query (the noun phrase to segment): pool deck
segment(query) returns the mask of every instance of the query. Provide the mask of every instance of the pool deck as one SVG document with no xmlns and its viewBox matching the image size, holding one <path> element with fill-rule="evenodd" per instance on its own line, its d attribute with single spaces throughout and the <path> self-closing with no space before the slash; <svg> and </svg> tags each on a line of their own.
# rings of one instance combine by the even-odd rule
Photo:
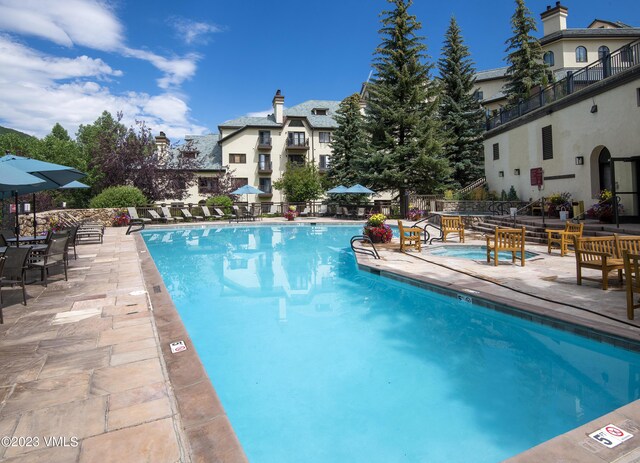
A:
<svg viewBox="0 0 640 463">
<path fill-rule="evenodd" d="M 3 288 L 4 324 L 0 326 L 0 436 L 10 437 L 0 444 L 0 461 L 15 462 L 179 462 L 201 461 L 242 462 L 247 460 L 140 235 L 126 236 L 123 228 L 108 228 L 104 243 L 78 245 L 78 260 L 72 260 L 67 282 L 58 273 L 51 276 L 48 288 L 36 283 L 27 286 L 28 306 L 21 305 L 20 289 Z M 545 246 L 527 245 L 527 250 L 540 252 L 539 256 L 528 260 L 524 268 L 509 262 L 495 267 L 485 262 L 430 256 L 427 246 L 420 252 L 399 253 L 397 242 L 380 248 L 381 260 L 358 256 L 361 267 L 391 278 L 408 278 L 417 283 L 481 299 L 498 310 L 506 301 L 545 323 L 576 326 L 624 345 L 627 339 L 640 340 L 640 320 L 627 321 L 624 289 L 614 285 L 607 292 L 594 281 L 575 284 L 575 259 L 571 256 L 547 255 Z M 605 462 L 628 463 L 640 461 L 640 400 L 512 458 L 508 462 Z M 587 435 L 611 422 L 632 433 L 634 437 L 610 450 Z M 184 340 L 188 350 L 172 355 L 168 343 Z M 294 224 L 313 222 L 337 223 L 330 219 L 298 219 Z M 282 218 L 258 222 L 287 224 Z M 483 244 L 472 237 L 467 244 Z"/>
</svg>

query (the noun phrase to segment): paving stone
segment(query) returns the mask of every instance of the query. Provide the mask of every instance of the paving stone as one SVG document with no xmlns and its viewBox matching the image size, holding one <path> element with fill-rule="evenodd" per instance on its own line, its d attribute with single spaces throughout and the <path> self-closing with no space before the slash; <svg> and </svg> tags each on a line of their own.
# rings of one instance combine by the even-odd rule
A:
<svg viewBox="0 0 640 463">
<path fill-rule="evenodd" d="M 103 293 L 92 296 L 88 296 L 81 300 L 75 301 L 72 305 L 72 310 L 80 310 L 89 309 L 100 308 L 111 305 L 115 302 L 114 298 L 108 297 Z"/>
<path fill-rule="evenodd" d="M 115 431 L 89 438 L 83 441 L 79 459 L 80 463 L 119 463 L 126 462 L 175 463 L 180 459 L 180 453 L 175 436 L 172 419 L 167 418 L 161 420 Z"/>
<path fill-rule="evenodd" d="M 20 412 L 42 408 L 64 403 L 85 399 L 89 392 L 89 383 L 91 375 L 88 371 L 80 373 L 17 384 L 14 390 L 7 400 L 2 412 L 3 414 L 7 413 Z"/>
<path fill-rule="evenodd" d="M 18 356 L 4 357 L 0 358 L 0 385 L 8 385 L 16 383 L 25 383 L 37 379 L 39 373 L 46 360 L 46 356 L 38 353 L 26 353 Z"/>
<path fill-rule="evenodd" d="M 155 338 L 146 338 L 146 339 L 113 345 L 112 348 L 112 355 L 117 355 L 125 353 L 132 352 L 137 350 L 141 350 L 153 347 L 157 349 L 157 343 Z"/>
<path fill-rule="evenodd" d="M 147 325 L 139 325 L 104 331 L 100 334 L 100 338 L 98 344 L 100 346 L 111 345 L 154 337 L 153 327 L 148 323 Z"/>
<path fill-rule="evenodd" d="M 113 316 L 113 328 L 116 329 L 131 326 L 143 324 L 151 323 L 151 315 L 149 311 L 143 311 L 145 312 L 129 313 L 123 315 Z"/>
<path fill-rule="evenodd" d="M 74 448 L 72 441 L 66 443 L 70 446 L 64 447 L 53 447 L 41 449 L 27 454 L 18 456 L 4 460 L 4 463 L 68 463 L 77 461 L 80 450 L 79 442 Z"/>
<path fill-rule="evenodd" d="M 151 384 L 113 394 L 109 396 L 109 411 L 112 411 L 138 404 L 156 400 L 168 396 L 167 387 L 164 382 L 159 382 L 157 383 Z"/>
<path fill-rule="evenodd" d="M 169 401 L 166 396 L 158 399 L 137 404 L 111 411 L 107 414 L 107 427 L 109 431 L 131 426 L 137 425 L 162 418 L 168 417 L 174 414 Z"/>
<path fill-rule="evenodd" d="M 248 461 L 236 437 L 226 416 L 221 416 L 213 420 L 198 426 L 188 428 L 184 429 L 190 443 L 192 452 L 192 461 L 195 463 L 207 463 L 211 462 L 222 463 L 244 463 Z"/>
<path fill-rule="evenodd" d="M 37 351 L 38 353 L 55 354 L 61 354 L 93 349 L 96 348 L 98 339 L 97 335 L 71 335 L 53 339 L 45 340 L 39 342 Z"/>
<path fill-rule="evenodd" d="M 110 347 L 103 347 L 90 350 L 86 350 L 62 354 L 50 354 L 45 363 L 38 378 L 45 378 L 74 373 L 82 371 L 87 371 L 105 367 L 109 365 L 110 355 Z"/>
<path fill-rule="evenodd" d="M 109 394 L 163 381 L 164 378 L 160 364 L 159 359 L 149 359 L 137 362 L 96 370 L 93 376 L 91 392 L 98 395 L 103 394 Z"/>
<path fill-rule="evenodd" d="M 113 366 L 129 363 L 135 362 L 141 360 L 153 358 L 159 358 L 159 349 L 155 346 L 146 349 L 142 349 L 129 352 L 125 352 L 118 354 L 112 355 L 110 363 Z"/>
<path fill-rule="evenodd" d="M 182 388 L 174 390 L 182 420 L 185 427 L 201 424 L 208 421 L 225 414 L 224 410 L 209 380 L 205 380 L 198 383 Z"/>
<path fill-rule="evenodd" d="M 2 414 L 0 416 L 0 437 L 5 436 L 13 436 L 16 427 L 19 419 L 19 414 L 8 415 Z M 0 458 L 2 458 L 4 454 L 8 447 L 0 445 Z"/>
</svg>

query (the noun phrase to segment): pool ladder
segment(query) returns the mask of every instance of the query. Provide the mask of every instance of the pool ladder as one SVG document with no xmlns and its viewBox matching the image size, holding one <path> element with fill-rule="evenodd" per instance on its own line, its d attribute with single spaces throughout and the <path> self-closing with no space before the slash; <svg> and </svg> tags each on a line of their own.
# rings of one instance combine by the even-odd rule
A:
<svg viewBox="0 0 640 463">
<path fill-rule="evenodd" d="M 423 229 L 423 238 L 422 242 L 429 245 L 433 244 L 433 241 L 443 241 L 443 235 L 441 227 L 438 222 L 442 219 L 439 214 L 431 214 L 426 217 L 414 223 L 411 227 L 417 227 Z M 431 234 L 428 229 L 430 227 L 434 228 L 438 232 L 440 236 L 431 237 Z"/>
<path fill-rule="evenodd" d="M 359 253 L 372 256 L 375 259 L 381 259 L 376 249 L 374 244 L 368 236 L 364 235 L 356 235 L 351 238 L 350 243 L 351 248 L 354 253 Z M 372 248 L 367 248 L 355 245 L 356 242 L 366 242 L 370 244 Z"/>
</svg>

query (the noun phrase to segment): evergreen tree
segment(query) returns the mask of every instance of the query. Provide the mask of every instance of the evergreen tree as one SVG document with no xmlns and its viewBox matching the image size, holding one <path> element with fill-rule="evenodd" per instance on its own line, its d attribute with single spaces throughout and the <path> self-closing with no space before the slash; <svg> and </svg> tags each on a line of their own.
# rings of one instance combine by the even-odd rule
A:
<svg viewBox="0 0 640 463">
<path fill-rule="evenodd" d="M 348 186 L 358 183 L 367 183 L 361 181 L 361 172 L 364 161 L 367 155 L 367 135 L 364 128 L 364 118 L 360 111 L 360 94 L 354 94 L 342 100 L 335 115 L 335 120 L 338 126 L 332 135 L 331 145 L 333 150 L 327 178 L 330 186 L 336 186 L 340 184 Z"/>
<path fill-rule="evenodd" d="M 484 114 L 479 102 L 472 96 L 475 72 L 468 48 L 464 45 L 456 19 L 452 17 L 446 34 L 441 58 L 438 63 L 441 78 L 441 101 L 439 113 L 443 131 L 445 132 L 444 153 L 452 168 L 452 187 L 457 189 L 483 176 L 484 172 L 482 135 L 484 131 Z"/>
<path fill-rule="evenodd" d="M 427 48 L 417 34 L 421 26 L 415 16 L 409 14 L 408 9 L 412 4 L 412 0 L 386 0 L 394 6 L 393 10 L 383 12 L 382 27 L 379 32 L 383 42 L 377 47 L 374 62 L 374 78 L 368 88 L 369 92 L 367 126 L 371 139 L 371 153 L 364 173 L 368 176 L 366 183 L 375 189 L 391 189 L 400 191 L 401 211 L 404 215 L 408 211 L 406 193 L 410 188 L 419 193 L 431 193 L 442 189 L 449 176 L 448 163 L 442 156 L 442 149 L 437 120 L 434 116 L 437 100 L 433 83 L 429 75 L 432 65 L 425 64 Z"/>
<path fill-rule="evenodd" d="M 508 82 L 504 88 L 510 103 L 516 103 L 531 96 L 531 90 L 538 85 L 542 85 L 547 82 L 546 67 L 542 59 L 542 50 L 539 41 L 531 35 L 532 31 L 537 31 L 535 20 L 530 11 L 525 5 L 523 0 L 516 0 L 516 9 L 511 19 L 513 36 L 506 41 L 508 54 L 507 59 L 508 66 L 507 73 Z"/>
</svg>

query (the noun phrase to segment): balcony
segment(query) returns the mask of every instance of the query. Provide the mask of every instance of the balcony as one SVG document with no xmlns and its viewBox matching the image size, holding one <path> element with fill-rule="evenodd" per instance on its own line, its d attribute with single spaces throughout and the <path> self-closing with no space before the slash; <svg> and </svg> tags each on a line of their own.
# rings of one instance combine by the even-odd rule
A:
<svg viewBox="0 0 640 463">
<path fill-rule="evenodd" d="M 259 194 L 258 195 L 259 198 L 269 198 L 273 196 L 272 187 L 270 184 L 268 185 L 260 185 L 258 188 L 264 192 Z"/>
<path fill-rule="evenodd" d="M 260 161 L 258 164 L 258 174 L 271 174 L 272 172 L 272 162 L 270 161 Z"/>
<path fill-rule="evenodd" d="M 288 150 L 304 151 L 309 150 L 309 140 L 307 139 L 296 139 L 288 138 L 286 144 L 287 151 Z"/>
<path fill-rule="evenodd" d="M 318 169 L 320 173 L 324 173 L 328 172 L 329 168 L 329 165 L 325 164 L 320 164 Z"/>
<path fill-rule="evenodd" d="M 292 164 L 293 165 L 304 165 L 306 160 L 304 155 L 296 154 L 292 154 L 294 155 L 288 155 L 288 160 L 287 158 L 288 163 Z"/>
<path fill-rule="evenodd" d="M 265 137 L 261 136 L 258 138 L 258 142 L 257 149 L 262 150 L 271 150 L 272 148 L 272 141 L 271 137 Z"/>
</svg>

